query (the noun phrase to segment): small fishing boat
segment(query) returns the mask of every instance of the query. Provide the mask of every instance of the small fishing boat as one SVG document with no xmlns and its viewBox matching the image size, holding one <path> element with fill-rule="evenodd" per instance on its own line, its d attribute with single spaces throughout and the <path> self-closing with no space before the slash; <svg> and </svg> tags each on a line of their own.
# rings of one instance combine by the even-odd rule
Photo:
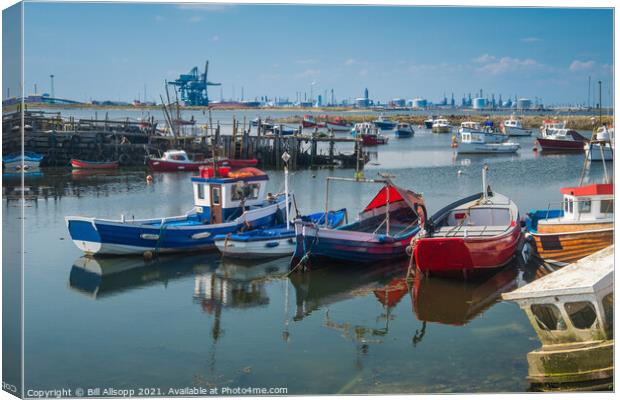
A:
<svg viewBox="0 0 620 400">
<path fill-rule="evenodd" d="M 471 121 L 465 121 L 460 124 L 459 130 L 458 128 L 458 133 L 461 134 L 464 132 L 483 132 L 483 130 L 479 122 Z"/>
<path fill-rule="evenodd" d="M 26 151 L 22 153 L 16 153 L 7 155 L 2 158 L 3 171 L 6 171 L 7 173 L 18 172 L 27 172 L 35 170 L 38 170 L 40 163 L 44 157 L 42 154 Z"/>
<path fill-rule="evenodd" d="M 614 140 L 614 128 L 612 127 L 603 126 L 598 128 L 592 139 L 587 143 L 584 146 L 587 156 L 590 161 L 609 161 L 613 160 Z"/>
<path fill-rule="evenodd" d="M 366 122 L 361 123 L 357 123 L 351 131 L 351 133 L 354 137 L 358 136 L 362 138 L 362 142 L 364 146 L 374 146 L 388 143 L 388 137 L 380 134 L 379 129 L 372 123 Z"/>
<path fill-rule="evenodd" d="M 426 129 L 432 129 L 434 122 L 436 118 L 436 116 L 432 116 L 425 120 L 424 121 L 424 125 Z"/>
<path fill-rule="evenodd" d="M 295 236 L 295 230 L 287 224 L 282 224 L 267 228 L 215 236 L 214 241 L 216 246 L 223 256 L 227 257 L 249 259 L 272 258 L 277 258 L 292 255 L 296 247 Z M 327 226 L 330 228 L 335 228 L 342 225 L 346 218 L 346 209 L 342 209 L 337 211 L 329 211 L 327 214 Z M 325 225 L 325 212 L 321 212 L 299 217 L 303 220 L 319 225 Z"/>
<path fill-rule="evenodd" d="M 562 129 L 546 130 L 543 136 L 536 139 L 537 142 L 543 151 L 560 152 L 584 152 L 584 145 L 587 145 L 587 138 L 575 131 L 564 128 Z"/>
<path fill-rule="evenodd" d="M 510 119 L 505 121 L 501 124 L 500 129 L 502 133 L 508 136 L 531 136 L 533 130 L 524 128 L 520 119 L 516 119 L 513 114 Z"/>
<path fill-rule="evenodd" d="M 452 129 L 452 127 L 447 119 L 443 118 L 439 118 L 433 121 L 432 130 L 433 133 L 450 133 Z"/>
<path fill-rule="evenodd" d="M 398 123 L 395 130 L 395 136 L 399 138 L 404 138 L 413 137 L 415 133 L 411 125 L 407 123 Z"/>
<path fill-rule="evenodd" d="M 543 124 L 540 128 L 541 133 L 542 137 L 546 137 L 548 135 L 552 135 L 562 130 L 566 129 L 566 121 L 561 121 L 553 119 L 547 119 L 543 120 Z"/>
<path fill-rule="evenodd" d="M 359 215 L 358 220 L 334 229 L 299 219 L 294 220 L 297 246 L 290 265 L 295 268 L 302 260 L 308 269 L 322 265 L 314 261 L 333 260 L 342 262 L 369 263 L 380 261 L 392 261 L 406 256 L 406 249 L 410 241 L 420 230 L 426 219 L 426 210 L 423 197 L 415 192 L 398 187 L 387 177 L 375 180 L 360 180 L 332 177 L 327 177 L 327 193 L 329 193 L 329 181 L 343 181 L 377 183 L 384 185 Z"/>
<path fill-rule="evenodd" d="M 397 123 L 388 119 L 387 119 L 382 115 L 381 115 L 374 121 L 373 122 L 376 127 L 381 130 L 392 130 L 396 127 Z"/>
<path fill-rule="evenodd" d="M 153 170 L 162 172 L 185 171 L 198 171 L 200 166 L 205 166 L 209 164 L 209 160 L 194 161 L 190 160 L 187 154 L 184 150 L 167 150 L 161 158 L 150 158 L 148 161 L 148 166 Z"/>
<path fill-rule="evenodd" d="M 119 167 L 119 161 L 102 161 L 104 162 L 87 161 L 75 159 L 71 159 L 70 163 L 71 163 L 72 168 L 77 169 L 115 169 Z"/>
<path fill-rule="evenodd" d="M 122 215 L 119 221 L 92 217 L 69 216 L 65 218 L 70 235 L 75 245 L 88 255 L 141 255 L 147 252 L 156 253 L 169 253 L 207 250 L 215 248 L 213 238 L 217 235 L 237 232 L 241 229 L 253 229 L 273 226 L 278 219 L 283 220 L 281 215 L 287 207 L 284 195 L 267 196 L 266 185 L 269 178 L 264 172 L 255 168 L 246 168 L 230 172 L 228 168 L 200 168 L 200 175 L 191 178 L 193 186 L 194 208 L 183 215 L 170 217 L 146 219 L 127 219 Z"/>
<path fill-rule="evenodd" d="M 434 214 L 425 226 L 425 231 L 414 239 L 412 244 L 416 267 L 424 273 L 439 276 L 461 278 L 465 279 L 488 273 L 505 265 L 513 259 L 521 236 L 518 208 L 515 203 L 504 195 L 494 192 L 487 185 L 486 173 L 488 168 L 485 164 L 482 171 L 483 192 L 472 195 L 457 201 L 443 208 Z"/>
<path fill-rule="evenodd" d="M 462 131 L 458 145 L 457 154 L 490 154 L 515 153 L 520 147 L 519 143 L 507 141 L 505 136 L 493 133 L 481 131 Z"/>
<path fill-rule="evenodd" d="M 348 132 L 352 129 L 352 125 L 342 118 L 340 117 L 336 117 L 325 122 L 325 128 L 330 131 L 341 132 Z"/>
<path fill-rule="evenodd" d="M 224 158 L 217 161 L 218 166 L 227 166 L 233 168 L 255 167 L 258 163 L 258 159 L 234 159 Z M 211 166 L 211 161 L 210 164 Z"/>
<path fill-rule="evenodd" d="M 613 184 L 608 183 L 562 188 L 563 200 L 559 209 L 553 209 L 550 204 L 547 209 L 531 210 L 526 217 L 526 224 L 528 235 L 533 240 L 534 254 L 540 259 L 552 266 L 562 266 L 576 261 L 608 246 L 613 243 L 614 220 L 613 210 L 614 194 Z"/>
<path fill-rule="evenodd" d="M 310 115 L 307 114 L 306 116 L 305 114 L 302 120 L 302 127 L 305 128 L 313 128 L 318 126 L 318 124 L 314 116 Z"/>
<path fill-rule="evenodd" d="M 293 135 L 297 133 L 297 129 L 294 128 L 286 125 L 277 125 L 277 124 L 272 127 L 271 131 L 272 131 L 274 135 L 284 136 L 288 136 Z"/>
</svg>

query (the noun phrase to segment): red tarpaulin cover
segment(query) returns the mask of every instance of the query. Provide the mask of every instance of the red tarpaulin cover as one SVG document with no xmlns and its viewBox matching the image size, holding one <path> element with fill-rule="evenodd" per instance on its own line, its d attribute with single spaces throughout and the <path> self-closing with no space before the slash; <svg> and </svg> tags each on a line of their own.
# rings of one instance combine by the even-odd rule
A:
<svg viewBox="0 0 620 400">
<path fill-rule="evenodd" d="M 366 207 L 363 212 L 387 205 L 388 199 L 388 192 L 389 194 L 389 203 L 393 203 L 405 200 L 412 208 L 414 203 L 423 203 L 422 197 L 412 192 L 391 185 L 390 186 L 382 188 Z"/>
</svg>

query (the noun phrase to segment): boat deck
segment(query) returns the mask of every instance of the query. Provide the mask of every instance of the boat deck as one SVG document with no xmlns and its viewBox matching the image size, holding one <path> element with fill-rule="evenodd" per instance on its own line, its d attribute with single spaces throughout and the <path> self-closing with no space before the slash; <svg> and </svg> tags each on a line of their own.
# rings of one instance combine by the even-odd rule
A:
<svg viewBox="0 0 620 400">
<path fill-rule="evenodd" d="M 460 226 L 444 226 L 439 228 L 433 232 L 433 237 L 447 237 L 445 238 L 454 237 L 458 238 L 471 237 L 491 237 L 500 235 L 507 231 L 509 227 L 507 226 L 491 226 L 487 225 L 483 226 L 478 226 L 462 225 Z"/>
</svg>

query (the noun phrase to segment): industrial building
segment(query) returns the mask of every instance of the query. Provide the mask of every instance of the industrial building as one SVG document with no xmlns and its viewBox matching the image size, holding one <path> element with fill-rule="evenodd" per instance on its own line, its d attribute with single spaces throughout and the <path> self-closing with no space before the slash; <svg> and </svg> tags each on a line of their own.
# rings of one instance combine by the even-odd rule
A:
<svg viewBox="0 0 620 400">
<path fill-rule="evenodd" d="M 206 61 L 204 73 L 200 73 L 198 67 L 194 67 L 188 74 L 182 74 L 175 80 L 167 83 L 170 85 L 175 86 L 179 94 L 180 100 L 189 106 L 205 106 L 209 105 L 208 86 L 220 86 L 221 84 L 208 81 L 208 75 L 209 61 Z"/>
</svg>

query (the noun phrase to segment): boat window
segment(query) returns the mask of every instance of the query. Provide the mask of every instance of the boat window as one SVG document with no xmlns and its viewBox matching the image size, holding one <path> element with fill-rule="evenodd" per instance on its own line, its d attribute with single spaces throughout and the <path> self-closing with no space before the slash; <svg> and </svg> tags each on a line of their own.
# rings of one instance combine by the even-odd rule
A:
<svg viewBox="0 0 620 400">
<path fill-rule="evenodd" d="M 214 205 L 219 205 L 221 204 L 220 193 L 220 188 L 218 187 L 212 187 L 211 190 L 211 204 Z"/>
<path fill-rule="evenodd" d="M 197 197 L 200 199 L 204 199 L 205 197 L 204 189 L 204 185 L 202 184 L 197 184 Z"/>
<path fill-rule="evenodd" d="M 568 211 L 568 206 L 569 204 L 567 200 L 565 200 L 564 203 L 564 211 L 568 213 L 569 209 Z"/>
<path fill-rule="evenodd" d="M 579 302 L 569 302 L 564 305 L 565 309 L 569 317 L 575 328 L 580 329 L 587 329 L 593 326 L 597 319 L 595 310 L 593 305 L 589 302 L 585 301 Z"/>
<path fill-rule="evenodd" d="M 601 200 L 600 205 L 600 212 L 602 213 L 606 213 L 613 214 L 613 200 Z"/>
<path fill-rule="evenodd" d="M 566 330 L 566 324 L 561 315 L 560 311 L 557 306 L 550 304 L 533 304 L 531 307 L 531 311 L 534 316 L 539 327 L 544 330 Z"/>
<path fill-rule="evenodd" d="M 569 211 L 568 211 L 569 213 L 573 213 L 573 200 L 571 199 L 568 200 Z"/>
<path fill-rule="evenodd" d="M 613 320 L 614 306 L 614 302 L 613 293 L 610 293 L 602 299 L 603 309 L 605 320 L 606 325 L 609 329 L 613 328 Z"/>
<path fill-rule="evenodd" d="M 583 200 L 578 202 L 578 209 L 580 213 L 589 213 L 591 209 L 591 202 L 588 198 L 587 200 Z"/>
<path fill-rule="evenodd" d="M 258 199 L 259 195 L 260 188 L 260 184 L 245 184 L 240 182 L 234 185 L 232 189 L 232 193 L 231 198 L 234 201 L 239 201 L 243 199 L 248 200 Z"/>
</svg>

